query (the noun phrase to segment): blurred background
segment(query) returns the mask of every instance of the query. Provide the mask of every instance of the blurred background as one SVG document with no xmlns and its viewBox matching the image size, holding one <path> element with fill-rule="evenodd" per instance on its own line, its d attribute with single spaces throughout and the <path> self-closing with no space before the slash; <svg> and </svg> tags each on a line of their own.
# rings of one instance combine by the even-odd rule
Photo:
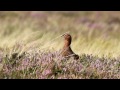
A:
<svg viewBox="0 0 120 90">
<path fill-rule="evenodd" d="M 63 34 L 67 32 L 71 33 L 72 39 L 72 43 L 71 47 L 73 51 L 80 55 L 81 53 L 97 55 L 101 57 L 103 55 L 111 57 L 119 57 L 120 53 L 120 12 L 118 11 L 0 11 L 0 50 L 6 52 L 14 52 L 18 51 L 19 52 L 23 51 L 27 51 L 31 49 L 38 48 L 41 50 L 56 50 L 54 51 L 60 50 L 63 46 L 63 38 L 59 36 Z"/>
</svg>

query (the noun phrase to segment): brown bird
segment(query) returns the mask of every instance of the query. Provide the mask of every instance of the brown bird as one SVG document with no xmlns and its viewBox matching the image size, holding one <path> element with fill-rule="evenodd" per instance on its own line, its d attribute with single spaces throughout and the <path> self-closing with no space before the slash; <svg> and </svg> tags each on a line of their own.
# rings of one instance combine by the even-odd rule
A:
<svg viewBox="0 0 120 90">
<path fill-rule="evenodd" d="M 72 38 L 70 34 L 67 33 L 61 36 L 65 37 L 64 38 L 64 46 L 61 53 L 63 57 L 69 57 L 67 58 L 71 57 L 74 57 L 75 60 L 79 59 L 79 56 L 73 52 L 70 45 L 71 45 Z"/>
</svg>

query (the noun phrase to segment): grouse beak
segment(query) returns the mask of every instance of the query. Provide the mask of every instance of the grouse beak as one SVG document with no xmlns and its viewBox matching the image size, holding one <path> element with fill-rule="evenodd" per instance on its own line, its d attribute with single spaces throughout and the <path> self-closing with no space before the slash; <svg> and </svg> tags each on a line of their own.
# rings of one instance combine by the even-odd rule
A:
<svg viewBox="0 0 120 90">
<path fill-rule="evenodd" d="M 62 38 L 65 34 L 62 34 L 64 35 L 61 35 Z"/>
<path fill-rule="evenodd" d="M 66 34 L 70 34 L 68 33 L 69 32 L 65 33 L 62 35 L 60 36 L 62 37 L 66 35 Z"/>
</svg>

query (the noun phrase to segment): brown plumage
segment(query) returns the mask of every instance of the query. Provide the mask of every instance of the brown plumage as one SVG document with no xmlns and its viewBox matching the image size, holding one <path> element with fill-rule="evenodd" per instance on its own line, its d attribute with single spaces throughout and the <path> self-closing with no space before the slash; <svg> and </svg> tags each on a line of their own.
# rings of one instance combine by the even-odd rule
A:
<svg viewBox="0 0 120 90">
<path fill-rule="evenodd" d="M 79 56 L 73 52 L 70 46 L 71 44 L 72 38 L 70 34 L 66 34 L 62 35 L 64 38 L 64 46 L 62 50 L 62 53 L 61 53 L 63 57 L 69 57 L 67 58 L 71 57 L 75 57 L 73 58 L 77 60 L 78 58 L 79 60 Z"/>
</svg>

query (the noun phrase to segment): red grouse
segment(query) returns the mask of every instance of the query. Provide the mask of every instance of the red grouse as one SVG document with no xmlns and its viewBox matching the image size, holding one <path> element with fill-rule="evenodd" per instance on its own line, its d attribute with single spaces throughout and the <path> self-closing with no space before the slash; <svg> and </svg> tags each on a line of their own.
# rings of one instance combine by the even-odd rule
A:
<svg viewBox="0 0 120 90">
<path fill-rule="evenodd" d="M 73 52 L 70 46 L 71 44 L 72 38 L 70 34 L 66 34 L 62 35 L 64 38 L 64 46 L 61 53 L 63 57 L 68 57 L 69 58 L 70 57 L 74 57 L 75 60 L 79 59 L 79 56 Z"/>
</svg>

